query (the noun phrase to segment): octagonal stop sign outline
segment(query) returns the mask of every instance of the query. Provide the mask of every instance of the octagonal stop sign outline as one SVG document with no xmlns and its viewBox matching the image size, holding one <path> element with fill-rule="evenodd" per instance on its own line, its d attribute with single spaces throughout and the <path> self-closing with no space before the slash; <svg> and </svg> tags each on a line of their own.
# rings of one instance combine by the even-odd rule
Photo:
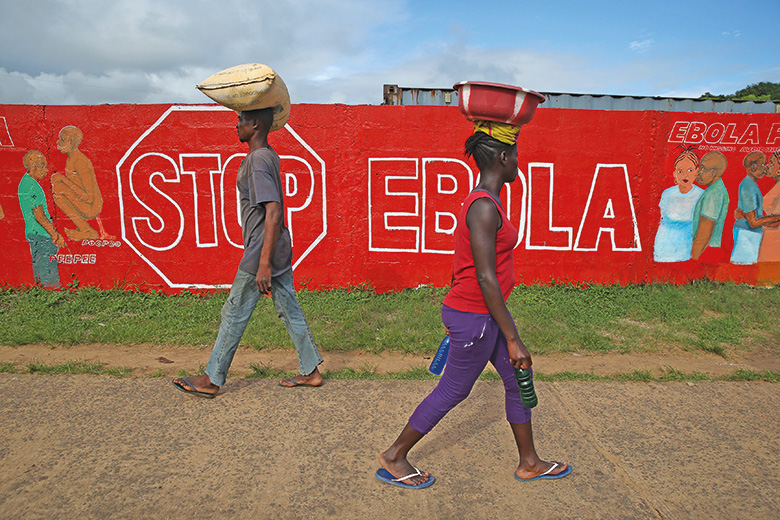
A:
<svg viewBox="0 0 780 520">
<path fill-rule="evenodd" d="M 239 165 L 247 153 L 247 145 L 238 141 L 236 130 L 236 112 L 220 106 L 177 106 L 169 108 L 128 150 L 116 166 L 123 241 L 151 267 L 170 288 L 225 288 L 231 285 L 243 251 L 239 203 L 236 181 Z M 288 124 L 283 129 L 271 134 L 271 144 L 280 156 L 286 223 L 291 232 L 293 245 L 293 268 L 297 267 L 327 234 L 325 171 L 325 163 Z"/>
</svg>

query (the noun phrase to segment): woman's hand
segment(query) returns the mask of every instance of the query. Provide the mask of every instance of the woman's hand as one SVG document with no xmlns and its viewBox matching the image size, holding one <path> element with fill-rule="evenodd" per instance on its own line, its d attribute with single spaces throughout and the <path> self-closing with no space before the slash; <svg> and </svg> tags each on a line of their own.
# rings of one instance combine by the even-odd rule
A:
<svg viewBox="0 0 780 520">
<path fill-rule="evenodd" d="M 529 369 L 532 365 L 532 360 L 529 352 L 521 340 L 517 339 L 516 341 L 507 341 L 507 347 L 510 359 L 510 362 L 515 369 Z"/>
</svg>

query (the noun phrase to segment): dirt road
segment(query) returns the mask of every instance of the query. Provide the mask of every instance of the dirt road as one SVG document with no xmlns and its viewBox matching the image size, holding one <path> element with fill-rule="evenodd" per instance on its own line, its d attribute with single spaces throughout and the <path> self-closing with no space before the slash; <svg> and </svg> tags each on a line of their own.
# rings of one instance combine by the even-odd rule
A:
<svg viewBox="0 0 780 520">
<path fill-rule="evenodd" d="M 549 374 L 568 371 L 606 375 L 630 372 L 634 370 L 648 370 L 654 373 L 670 368 L 689 374 L 697 372 L 717 377 L 742 369 L 757 371 L 772 370 L 780 373 L 780 355 L 770 352 L 744 351 L 733 354 L 727 359 L 713 353 L 676 351 L 662 354 L 563 354 L 548 356 L 534 355 L 534 369 Z M 96 344 L 70 346 L 26 345 L 22 347 L 0 346 L 0 363 L 14 362 L 20 368 L 33 361 L 49 364 L 58 364 L 70 361 L 88 361 L 105 363 L 106 367 L 133 368 L 131 376 L 174 376 L 181 370 L 193 373 L 208 362 L 210 346 L 202 348 L 148 345 L 123 346 Z M 381 373 L 401 371 L 430 364 L 431 357 L 386 352 L 381 354 L 365 352 L 325 352 L 322 371 L 332 370 L 372 368 Z M 297 371 L 297 356 L 293 349 L 256 351 L 248 348 L 240 348 L 231 367 L 233 377 L 241 377 L 251 372 L 250 364 L 264 365 L 287 371 Z"/>
<path fill-rule="evenodd" d="M 767 383 L 537 383 L 540 402 L 533 416 L 537 446 L 542 456 L 571 462 L 574 473 L 559 481 L 518 482 L 512 477 L 518 458 L 503 412 L 503 389 L 499 382 L 478 382 L 469 398 L 445 418 L 411 453 L 413 462 L 438 477 L 431 488 L 411 491 L 392 487 L 374 479 L 378 453 L 393 441 L 418 401 L 436 384 L 432 381 L 328 381 L 320 388 L 281 388 L 275 380 L 232 378 L 215 400 L 200 399 L 175 391 L 168 378 L 115 378 L 104 376 L 53 376 L 0 374 L 0 462 L 0 518 L 256 519 L 261 518 L 541 518 L 613 519 L 678 518 L 780 518 L 780 456 L 776 447 L 780 425 L 780 385 Z"/>
</svg>

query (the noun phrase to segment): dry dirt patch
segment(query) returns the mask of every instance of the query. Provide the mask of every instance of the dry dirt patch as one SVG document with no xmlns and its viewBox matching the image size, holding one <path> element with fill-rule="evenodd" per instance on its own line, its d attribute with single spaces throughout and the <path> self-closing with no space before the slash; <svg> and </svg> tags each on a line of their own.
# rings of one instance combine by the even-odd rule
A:
<svg viewBox="0 0 780 520">
<path fill-rule="evenodd" d="M 678 351 L 665 353 L 641 354 L 559 354 L 534 357 L 534 368 L 546 374 L 568 371 L 606 375 L 643 370 L 659 373 L 663 369 L 671 368 L 688 374 L 698 372 L 715 377 L 728 374 L 738 369 L 761 371 L 768 370 L 780 371 L 780 355 L 766 352 L 749 352 L 733 355 L 727 359 L 711 353 Z M 208 362 L 211 347 L 201 348 L 152 345 L 117 345 L 89 344 L 66 347 L 35 344 L 16 347 L 0 346 L 0 363 L 14 362 L 20 368 L 33 361 L 48 364 L 57 364 L 69 361 L 103 362 L 106 368 L 116 367 L 133 368 L 132 376 L 175 375 L 181 370 L 193 373 Z M 390 352 L 379 354 L 363 352 L 323 352 L 324 361 L 322 371 L 336 371 L 348 368 L 356 369 L 373 368 L 379 373 L 396 372 L 429 365 L 431 356 L 408 355 Z M 297 371 L 297 356 L 294 350 L 271 350 L 255 351 L 248 347 L 240 347 L 231 368 L 231 374 L 241 376 L 251 372 L 250 364 L 262 364 L 286 371 Z"/>
</svg>

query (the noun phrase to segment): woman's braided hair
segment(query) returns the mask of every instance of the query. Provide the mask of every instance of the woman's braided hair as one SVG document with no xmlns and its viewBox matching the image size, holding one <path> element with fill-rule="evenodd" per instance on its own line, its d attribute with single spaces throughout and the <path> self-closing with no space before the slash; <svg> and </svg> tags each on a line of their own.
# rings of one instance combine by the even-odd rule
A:
<svg viewBox="0 0 780 520">
<path fill-rule="evenodd" d="M 694 167 L 698 167 L 700 160 L 698 156 L 695 151 L 698 147 L 694 145 L 687 146 L 679 145 L 676 147 L 682 149 L 682 151 L 677 157 L 674 164 L 675 168 L 679 162 L 686 158 L 688 158 L 694 165 Z"/>
<path fill-rule="evenodd" d="M 490 136 L 483 132 L 476 132 L 468 138 L 465 144 L 465 154 L 466 158 L 473 157 L 479 169 L 481 169 L 488 166 L 493 159 L 503 151 L 510 152 L 512 147 Z"/>
</svg>

